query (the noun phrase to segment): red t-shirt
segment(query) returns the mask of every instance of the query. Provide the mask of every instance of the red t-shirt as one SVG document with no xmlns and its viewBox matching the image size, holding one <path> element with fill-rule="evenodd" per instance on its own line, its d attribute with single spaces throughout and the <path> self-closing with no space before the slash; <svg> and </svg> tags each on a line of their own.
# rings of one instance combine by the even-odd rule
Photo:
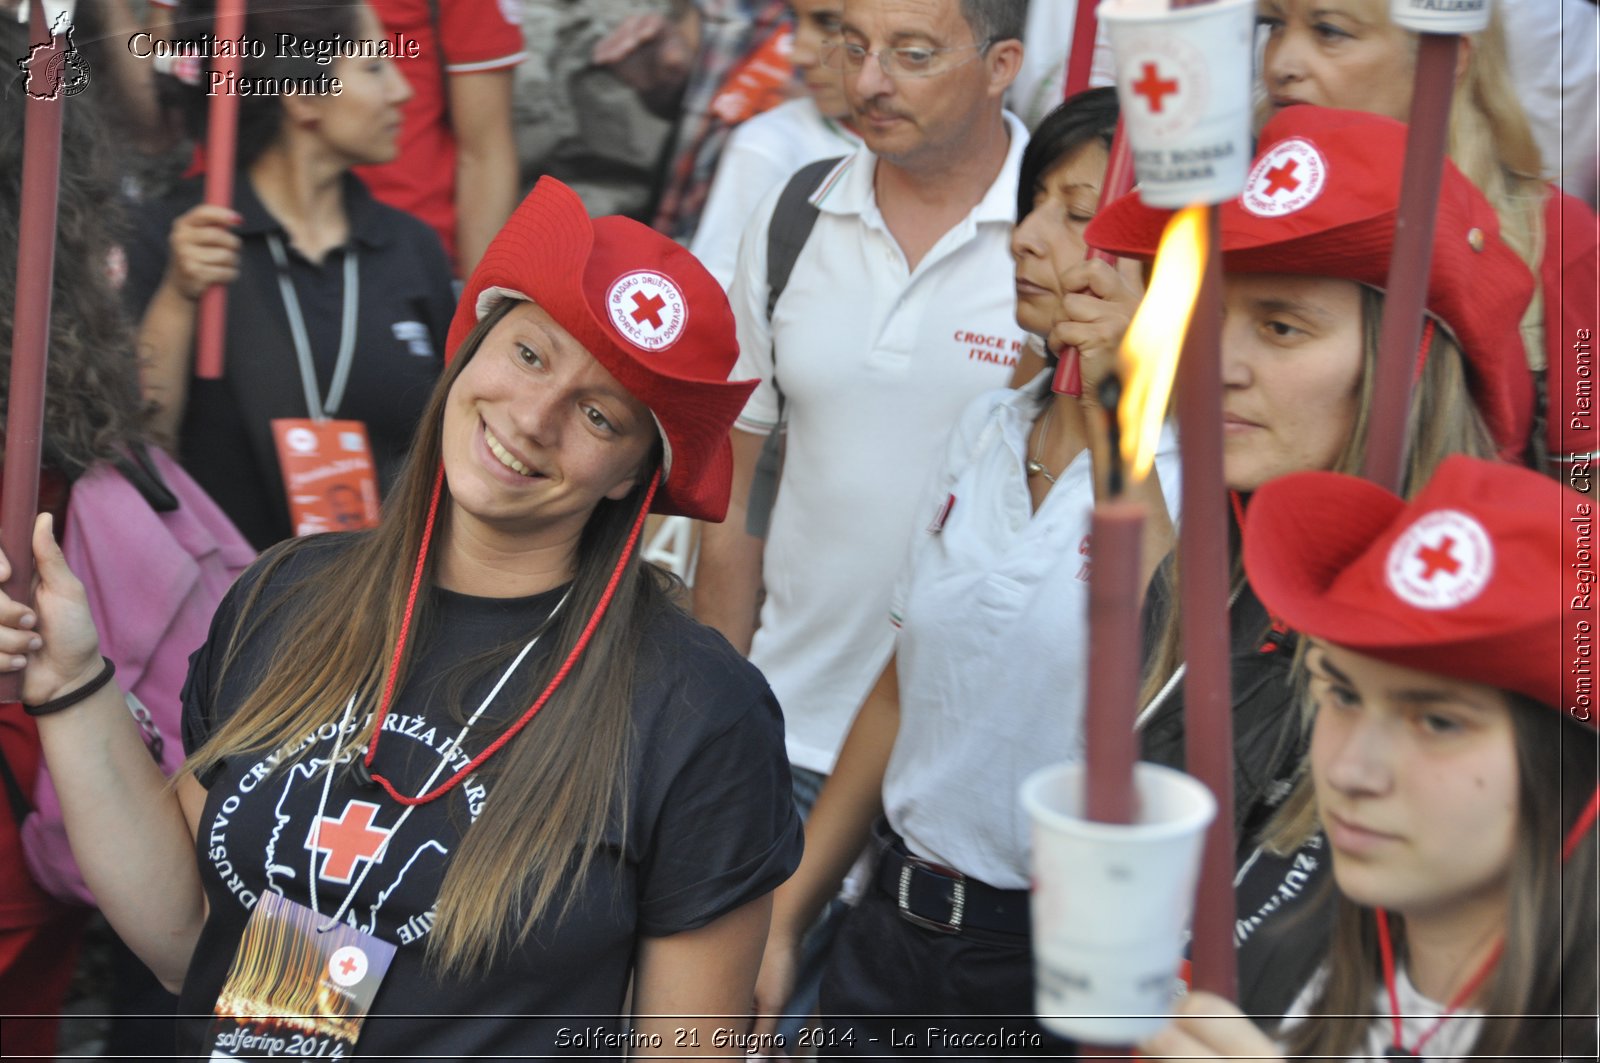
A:
<svg viewBox="0 0 1600 1063">
<path fill-rule="evenodd" d="M 377 200 L 418 216 L 437 231 L 454 265 L 457 259 L 455 193 L 456 142 L 449 123 L 444 71 L 457 75 L 514 68 L 524 57 L 518 0 L 437 0 L 438 31 L 436 35 L 430 0 L 368 0 L 388 34 L 402 33 L 404 40 L 418 42 L 417 58 L 396 60 L 414 92 L 404 106 L 398 156 L 393 162 L 355 169 Z M 442 64 L 437 44 L 442 36 L 444 56 Z"/>
</svg>

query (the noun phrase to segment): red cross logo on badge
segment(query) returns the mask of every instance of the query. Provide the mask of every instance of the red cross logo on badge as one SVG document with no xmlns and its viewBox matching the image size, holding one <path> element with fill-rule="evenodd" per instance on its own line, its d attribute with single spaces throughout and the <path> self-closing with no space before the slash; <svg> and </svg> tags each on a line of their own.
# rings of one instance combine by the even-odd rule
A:
<svg viewBox="0 0 1600 1063">
<path fill-rule="evenodd" d="M 362 949 L 353 945 L 346 945 L 336 950 L 330 957 L 327 969 L 329 977 L 340 987 L 349 988 L 361 982 L 366 976 L 369 966 L 368 957 Z"/>
<path fill-rule="evenodd" d="M 1276 217 L 1294 213 L 1307 207 L 1319 197 L 1326 184 L 1328 167 L 1325 158 L 1313 144 L 1303 138 L 1291 138 L 1276 145 L 1256 162 L 1246 180 L 1245 189 L 1240 198 L 1241 205 L 1252 214 L 1262 217 Z"/>
<path fill-rule="evenodd" d="M 1385 576 L 1388 586 L 1400 599 L 1416 608 L 1428 610 L 1453 609 L 1476 599 L 1487 586 L 1493 572 L 1493 545 L 1486 531 L 1476 519 L 1457 510 L 1442 510 L 1424 515 L 1396 540 L 1387 557 Z"/>
<path fill-rule="evenodd" d="M 688 306 L 682 292 L 675 282 L 663 274 L 653 271 L 637 271 L 622 276 L 611 285 L 606 298 L 606 308 L 612 324 L 624 339 L 643 350 L 657 352 L 670 347 L 681 336 L 687 321 Z"/>
<path fill-rule="evenodd" d="M 338 819 L 325 816 L 314 822 L 305 846 L 314 852 L 327 854 L 318 876 L 323 880 L 343 884 L 351 882 L 359 861 L 379 862 L 393 830 L 374 826 L 378 805 L 352 800 Z"/>
</svg>

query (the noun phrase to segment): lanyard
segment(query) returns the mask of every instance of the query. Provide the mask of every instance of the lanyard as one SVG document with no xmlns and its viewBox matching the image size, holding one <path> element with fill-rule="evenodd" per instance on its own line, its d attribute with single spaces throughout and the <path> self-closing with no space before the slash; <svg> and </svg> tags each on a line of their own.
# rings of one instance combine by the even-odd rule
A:
<svg viewBox="0 0 1600 1063">
<path fill-rule="evenodd" d="M 423 785 L 424 792 L 433 785 L 465 737 L 537 643 L 549 624 L 560 611 L 570 593 L 570 588 L 556 606 L 537 634 L 523 647 L 453 739 L 446 743 L 441 752 L 439 761 Z M 316 856 L 319 848 L 321 827 L 324 819 L 331 782 L 338 758 L 330 755 L 318 804 L 308 863 L 311 910 L 320 918 L 317 882 Z M 326 924 L 318 927 L 318 933 L 324 933 L 336 926 L 345 914 L 376 860 L 376 856 L 367 861 L 342 902 Z M 339 734 L 343 735 L 349 723 L 355 700 L 353 694 L 347 702 L 340 723 Z M 418 805 L 411 803 L 406 807 L 390 832 L 391 836 L 401 828 Z"/>
<path fill-rule="evenodd" d="M 369 776 L 396 801 L 407 806 L 428 803 L 438 798 L 475 771 L 521 731 L 557 691 L 587 646 L 608 608 L 638 541 L 661 480 L 659 467 L 653 475 L 631 530 L 601 597 L 574 646 L 542 692 L 525 713 L 485 749 L 443 783 L 414 797 L 401 794 L 388 779 L 374 772 Z M 377 712 L 372 734 L 362 765 L 371 770 L 384 720 L 388 712 L 404 653 L 431 542 L 444 481 L 442 461 L 437 472 L 400 631 Z"/>
<path fill-rule="evenodd" d="M 1487 959 L 1454 996 L 1435 1021 L 1409 1050 L 1403 1043 L 1401 1012 L 1398 997 L 1393 953 L 1387 911 L 1383 909 L 1376 909 L 1375 916 L 1384 975 L 1389 999 L 1393 1035 L 1392 1044 L 1385 1052 L 1386 1057 L 1403 1058 L 1420 1056 L 1424 1045 L 1442 1028 L 1444 1024 L 1477 990 L 1495 969 L 1503 950 L 1503 940 L 1497 943 Z"/>
<path fill-rule="evenodd" d="M 353 243 L 344 252 L 344 285 L 340 339 L 333 377 L 325 405 L 320 397 L 309 340 L 299 302 L 289 274 L 289 263 L 281 239 L 274 233 L 265 237 L 277 268 L 279 289 L 290 329 L 304 392 L 308 416 L 315 421 L 327 420 L 338 408 L 342 400 L 353 361 L 359 295 L 357 251 Z"/>
</svg>

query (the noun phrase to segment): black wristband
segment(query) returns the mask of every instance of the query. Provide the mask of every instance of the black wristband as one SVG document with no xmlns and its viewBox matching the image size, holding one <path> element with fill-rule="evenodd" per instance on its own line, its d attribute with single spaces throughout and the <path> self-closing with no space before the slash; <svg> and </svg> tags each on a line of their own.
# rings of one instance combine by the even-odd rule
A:
<svg viewBox="0 0 1600 1063">
<path fill-rule="evenodd" d="M 23 709 L 28 715 L 36 717 L 52 714 L 69 708 L 86 700 L 111 681 L 115 673 L 115 665 L 110 659 L 102 656 L 103 666 L 102 671 L 86 684 L 68 693 L 38 705 L 23 705 Z"/>
</svg>

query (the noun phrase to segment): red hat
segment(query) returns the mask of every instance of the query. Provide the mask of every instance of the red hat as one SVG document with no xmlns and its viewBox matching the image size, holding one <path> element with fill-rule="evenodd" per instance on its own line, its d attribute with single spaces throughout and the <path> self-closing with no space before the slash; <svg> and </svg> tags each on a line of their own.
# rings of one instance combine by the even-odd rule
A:
<svg viewBox="0 0 1600 1063">
<path fill-rule="evenodd" d="M 1278 273 L 1343 278 L 1382 291 L 1387 283 L 1407 136 L 1406 125 L 1379 115 L 1311 106 L 1294 106 L 1281 110 L 1265 125 L 1243 195 L 1219 207 L 1223 267 L 1227 273 Z M 1447 160 L 1440 184 L 1426 307 L 1455 337 L 1465 356 L 1470 388 L 1493 437 L 1506 453 L 1521 455 L 1531 434 L 1535 391 L 1518 327 L 1535 287 L 1532 275 L 1517 254 L 1500 239 L 1498 218 L 1486 198 Z M 1153 258 L 1171 211 L 1147 207 L 1134 191 L 1100 211 L 1085 233 L 1088 244 L 1125 257 Z"/>
<path fill-rule="evenodd" d="M 546 311 L 634 396 L 651 409 L 664 445 L 663 480 L 651 509 L 715 522 L 724 518 L 731 488 L 732 456 L 729 432 L 756 382 L 726 380 L 739 354 L 734 320 L 722 287 L 686 249 L 637 221 L 615 216 L 590 219 L 579 197 L 561 181 L 542 177 L 490 244 L 467 283 L 448 334 L 447 351 L 452 358 L 476 323 L 504 298 L 533 301 Z"/>
<path fill-rule="evenodd" d="M 1266 483 L 1251 498 L 1244 533 L 1244 566 L 1251 586 L 1267 608 L 1297 630 L 1355 652 L 1400 666 L 1516 691 L 1551 706 L 1563 706 L 1562 618 L 1568 602 L 1563 592 L 1570 514 L 1583 512 L 1584 498 L 1556 481 L 1521 467 L 1455 455 L 1443 461 L 1425 487 L 1410 504 L 1364 479 L 1330 472 L 1294 473 Z"/>
</svg>

